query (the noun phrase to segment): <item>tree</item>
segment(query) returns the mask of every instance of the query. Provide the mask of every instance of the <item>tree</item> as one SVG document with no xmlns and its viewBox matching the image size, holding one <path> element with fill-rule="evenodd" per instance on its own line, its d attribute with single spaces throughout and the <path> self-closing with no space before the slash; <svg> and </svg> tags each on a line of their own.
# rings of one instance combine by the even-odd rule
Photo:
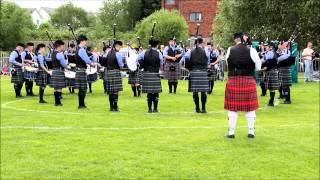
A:
<svg viewBox="0 0 320 180">
<path fill-rule="evenodd" d="M 24 42 L 27 38 L 28 33 L 30 33 L 32 28 L 34 28 L 30 14 L 27 10 L 21 8 L 15 4 L 13 3 L 1 2 L 1 18 L 0 22 L 1 26 L 0 40 L 1 38 L 0 45 L 0 49 L 3 50 L 9 50 L 15 47 L 16 43 L 20 42 Z"/>
<path fill-rule="evenodd" d="M 169 37 L 173 37 L 175 36 L 177 40 L 186 40 L 188 37 L 188 27 L 186 22 L 183 16 L 180 15 L 178 11 L 174 10 L 175 11 L 160 10 L 155 12 L 143 20 L 142 19 L 141 23 L 136 26 L 137 34 L 141 38 L 141 42 L 145 45 L 146 45 L 151 35 L 152 28 L 155 21 L 157 22 L 156 27 L 154 34 L 154 37 L 159 40 L 162 44 L 166 44 L 168 40 Z"/>
<path fill-rule="evenodd" d="M 141 13 L 142 11 L 141 18 L 141 19 L 145 17 L 147 17 L 156 11 L 161 9 L 161 6 L 160 2 L 162 1 L 158 0 L 142 0 L 141 3 L 142 1 L 142 6 Z"/>
<path fill-rule="evenodd" d="M 295 39 L 300 44 L 305 44 L 310 38 L 319 39 L 320 35 L 318 32 L 320 27 L 319 23 L 320 17 L 314 15 L 319 13 L 320 1 L 314 0 L 308 0 L 304 1 L 296 0 L 285 0 L 281 1 L 273 0 L 259 0 L 255 1 L 247 0 L 221 0 L 218 5 L 219 11 L 214 20 L 213 26 L 214 38 L 216 42 L 220 43 L 225 47 L 232 44 L 232 34 L 237 31 L 246 31 L 250 36 L 259 41 L 274 40 L 288 40 L 296 28 L 296 31 L 299 36 Z"/>
<path fill-rule="evenodd" d="M 53 25 L 59 28 L 66 27 L 67 27 L 68 24 L 71 24 L 73 28 L 77 29 L 81 27 L 85 27 L 89 26 L 89 20 L 87 12 L 83 9 L 78 7 L 76 7 L 71 3 L 70 3 L 61 6 L 55 10 L 51 16 L 51 20 Z"/>
</svg>

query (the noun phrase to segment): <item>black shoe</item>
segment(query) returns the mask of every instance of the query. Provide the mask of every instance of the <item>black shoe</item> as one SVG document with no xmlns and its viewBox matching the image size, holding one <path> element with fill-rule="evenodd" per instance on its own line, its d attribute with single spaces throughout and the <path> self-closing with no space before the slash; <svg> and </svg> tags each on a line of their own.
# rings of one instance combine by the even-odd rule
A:
<svg viewBox="0 0 320 180">
<path fill-rule="evenodd" d="M 212 91 L 209 91 L 208 94 L 212 94 Z"/>
<path fill-rule="evenodd" d="M 109 111 L 112 112 L 115 110 L 112 108 L 110 108 Z"/>
<path fill-rule="evenodd" d="M 279 96 L 278 99 L 284 99 L 284 97 Z"/>
<path fill-rule="evenodd" d="M 88 108 L 84 105 L 85 106 L 78 106 L 78 109 L 84 109 Z"/>
<path fill-rule="evenodd" d="M 119 109 L 118 108 L 114 108 L 113 111 L 115 112 L 119 112 Z"/>
<path fill-rule="evenodd" d="M 197 113 L 201 113 L 200 109 L 196 109 L 195 112 Z"/>
<path fill-rule="evenodd" d="M 153 113 L 158 113 L 159 112 L 156 108 L 155 110 L 154 108 Z"/>
<path fill-rule="evenodd" d="M 225 137 L 232 139 L 236 138 L 235 137 L 235 135 L 233 133 L 232 135 L 228 135 Z"/>
<path fill-rule="evenodd" d="M 248 134 L 248 138 L 253 138 L 256 137 L 252 134 Z"/>
<path fill-rule="evenodd" d="M 289 101 L 285 100 L 282 104 L 291 104 L 291 101 Z"/>
<path fill-rule="evenodd" d="M 270 107 L 274 107 L 274 104 L 273 103 L 269 103 L 268 106 Z"/>
<path fill-rule="evenodd" d="M 202 109 L 201 113 L 206 113 L 208 112 L 204 109 Z"/>
<path fill-rule="evenodd" d="M 39 103 L 48 103 L 44 100 L 40 100 Z"/>
<path fill-rule="evenodd" d="M 153 112 L 151 108 L 150 110 L 149 108 L 148 113 L 152 113 Z"/>
<path fill-rule="evenodd" d="M 63 104 L 59 103 L 60 104 L 55 104 L 55 106 L 63 106 Z"/>
<path fill-rule="evenodd" d="M 24 96 L 20 95 L 16 95 L 16 98 L 22 98 Z"/>
</svg>

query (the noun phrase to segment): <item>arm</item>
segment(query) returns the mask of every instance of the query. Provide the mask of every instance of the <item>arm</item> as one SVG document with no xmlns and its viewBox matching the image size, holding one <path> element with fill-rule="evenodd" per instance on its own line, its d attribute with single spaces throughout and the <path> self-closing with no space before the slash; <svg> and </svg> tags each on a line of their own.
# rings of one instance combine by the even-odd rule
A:
<svg viewBox="0 0 320 180">
<path fill-rule="evenodd" d="M 166 46 L 164 49 L 163 53 L 163 57 L 166 59 L 170 59 L 175 61 L 176 59 L 176 57 L 172 57 L 168 55 L 169 46 Z"/>
<path fill-rule="evenodd" d="M 158 51 L 159 55 L 160 62 L 161 66 L 164 62 L 163 61 L 163 56 L 160 51 Z"/>
<path fill-rule="evenodd" d="M 186 61 L 190 60 L 191 55 L 191 51 L 187 51 L 186 54 L 185 52 L 183 57 L 185 60 Z"/>
<path fill-rule="evenodd" d="M 225 59 L 225 60 L 228 65 L 228 60 L 230 53 L 231 47 L 229 47 L 226 54 Z"/>
<path fill-rule="evenodd" d="M 121 68 L 123 68 L 124 64 L 123 61 L 123 57 L 121 53 L 120 52 L 116 52 L 116 56 L 118 64 L 120 67 Z"/>
<path fill-rule="evenodd" d="M 87 53 L 84 48 L 81 48 L 79 51 L 79 55 L 83 61 L 87 64 L 91 64 L 91 61 Z"/>
<path fill-rule="evenodd" d="M 282 54 L 278 59 L 278 63 L 279 62 L 283 61 L 289 58 L 290 56 L 290 51 L 288 50 L 287 52 Z"/>
<path fill-rule="evenodd" d="M 19 56 L 16 51 L 14 51 L 10 54 L 9 61 L 10 63 L 14 65 L 22 67 L 23 66 L 22 63 L 17 62 L 15 59 Z"/>
<path fill-rule="evenodd" d="M 56 58 L 64 68 L 68 69 L 67 63 L 65 57 L 62 52 L 58 53 L 57 52 Z"/>
<path fill-rule="evenodd" d="M 254 48 L 250 48 L 250 56 L 253 61 L 255 64 L 255 68 L 257 71 L 261 70 L 261 65 L 262 63 L 257 52 Z"/>
<path fill-rule="evenodd" d="M 44 67 L 44 62 L 45 60 L 43 55 L 39 55 L 37 56 L 40 68 L 47 72 L 49 75 L 49 72 L 45 66 Z"/>
</svg>

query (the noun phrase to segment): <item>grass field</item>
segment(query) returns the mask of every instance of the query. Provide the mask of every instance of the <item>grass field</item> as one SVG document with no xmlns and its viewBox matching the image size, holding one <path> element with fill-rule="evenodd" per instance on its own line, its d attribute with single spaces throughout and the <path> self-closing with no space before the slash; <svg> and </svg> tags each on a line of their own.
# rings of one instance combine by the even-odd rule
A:
<svg viewBox="0 0 320 180">
<path fill-rule="evenodd" d="M 167 83 L 163 82 L 163 92 L 160 96 L 159 108 L 160 114 L 146 114 L 146 96 L 133 99 L 131 89 L 127 84 L 127 79 L 122 80 L 126 87 L 119 97 L 120 113 L 108 112 L 108 98 L 103 94 L 101 81 L 94 84 L 93 93 L 88 95 L 86 99 L 88 110 L 77 110 L 77 95 L 69 95 L 65 88 L 62 102 L 64 107 L 55 107 L 51 88 L 46 89 L 46 99 L 50 104 L 38 104 L 38 97 L 16 99 L 9 77 L 1 77 L 1 179 L 319 179 L 319 83 L 300 83 L 292 87 L 292 105 L 279 104 L 273 108 L 266 107 L 268 97 L 259 98 L 260 108 L 257 112 L 256 131 L 256 138 L 252 140 L 247 138 L 247 123 L 243 113 L 240 114 L 236 131 L 236 139 L 230 141 L 224 137 L 228 129 L 227 125 L 226 112 L 223 108 L 224 91 L 225 83 L 217 81 L 214 94 L 208 97 L 207 114 L 194 114 L 194 107 L 191 94 L 187 92 L 187 81 L 179 81 L 179 94 L 168 94 Z"/>
</svg>

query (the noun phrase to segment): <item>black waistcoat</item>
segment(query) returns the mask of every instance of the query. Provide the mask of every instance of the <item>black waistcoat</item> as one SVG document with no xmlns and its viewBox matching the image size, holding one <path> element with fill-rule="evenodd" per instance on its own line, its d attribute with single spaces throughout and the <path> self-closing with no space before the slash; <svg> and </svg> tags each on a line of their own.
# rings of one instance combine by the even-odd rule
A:
<svg viewBox="0 0 320 180">
<path fill-rule="evenodd" d="M 52 54 L 51 58 L 52 60 L 52 65 L 53 69 L 58 68 L 63 68 L 63 67 L 60 62 L 61 61 L 58 61 L 56 57 L 59 52 L 58 51 L 54 51 Z"/>
<path fill-rule="evenodd" d="M 205 50 L 199 47 L 197 47 L 191 51 L 190 60 L 190 69 L 193 70 L 206 70 L 208 66 L 208 58 L 207 58 Z"/>
<path fill-rule="evenodd" d="M 231 47 L 229 56 L 227 60 L 228 66 L 228 75 L 231 76 L 254 76 L 255 64 L 251 58 L 250 53 L 250 48 L 243 44 L 239 44 L 232 47 Z"/>
<path fill-rule="evenodd" d="M 107 59 L 107 69 L 109 70 L 120 69 L 120 67 L 118 63 L 116 55 L 116 51 L 115 50 L 111 50 L 108 52 Z"/>
<path fill-rule="evenodd" d="M 143 62 L 144 70 L 149 72 L 158 73 L 160 68 L 160 64 L 159 53 L 158 51 L 152 49 L 148 49 L 148 51 L 147 49 L 144 55 L 144 59 Z"/>
<path fill-rule="evenodd" d="M 18 50 L 14 50 L 18 55 L 19 56 L 15 58 L 15 61 L 21 63 L 22 63 L 22 59 L 20 54 Z"/>
</svg>

